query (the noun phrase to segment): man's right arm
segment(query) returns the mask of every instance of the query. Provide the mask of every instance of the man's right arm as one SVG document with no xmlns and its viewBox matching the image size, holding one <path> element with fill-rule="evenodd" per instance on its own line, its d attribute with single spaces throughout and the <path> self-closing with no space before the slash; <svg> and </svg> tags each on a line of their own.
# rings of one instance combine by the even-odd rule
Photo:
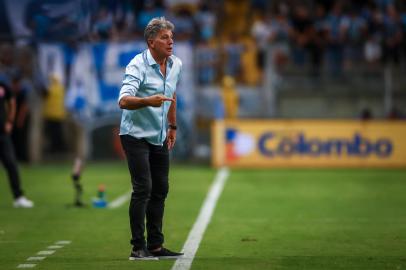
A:
<svg viewBox="0 0 406 270">
<path fill-rule="evenodd" d="M 142 108 L 148 106 L 145 98 L 136 97 L 132 96 L 125 96 L 121 98 L 119 102 L 119 106 L 121 109 L 134 110 Z"/>
<path fill-rule="evenodd" d="M 139 89 L 142 84 L 143 78 L 143 73 L 140 67 L 136 64 L 130 63 L 126 68 L 126 70 L 120 91 L 118 100 L 118 104 L 121 109 L 134 110 L 142 108 L 148 105 L 145 98 L 137 97 L 137 93 Z"/>
<path fill-rule="evenodd" d="M 152 96 L 141 98 L 142 97 L 128 96 L 123 96 L 119 101 L 119 105 L 121 109 L 134 110 L 135 110 L 146 107 L 147 106 L 158 107 L 162 106 L 163 102 L 168 101 L 176 101 L 172 98 L 169 98 L 163 95 L 152 95 Z"/>
<path fill-rule="evenodd" d="M 138 97 L 137 93 L 139 89 L 142 84 L 144 75 L 139 66 L 135 64 L 127 65 L 126 72 L 120 92 L 119 97 L 118 104 L 121 109 L 134 110 L 140 109 L 148 106 L 157 107 L 162 106 L 163 102 L 168 101 L 174 101 L 174 99 L 167 97 L 163 95 L 154 95 L 147 97 Z"/>
</svg>

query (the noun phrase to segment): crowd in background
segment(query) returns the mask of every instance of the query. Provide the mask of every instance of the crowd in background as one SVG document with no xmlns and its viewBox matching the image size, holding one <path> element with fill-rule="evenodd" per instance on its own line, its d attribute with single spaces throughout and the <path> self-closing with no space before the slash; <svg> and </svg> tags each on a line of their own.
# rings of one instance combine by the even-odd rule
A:
<svg viewBox="0 0 406 270">
<path fill-rule="evenodd" d="M 261 83 L 261 75 L 266 61 L 265 52 L 271 47 L 273 63 L 281 71 L 287 63 L 300 67 L 307 67 L 313 75 L 319 75 L 322 69 L 335 76 L 340 75 L 344 69 L 350 68 L 355 64 L 364 63 L 372 67 L 387 63 L 403 64 L 406 53 L 406 4 L 398 0 L 308 0 L 304 1 L 292 0 L 256 0 L 246 1 L 228 0 L 222 1 L 174 0 L 145 0 L 141 1 L 121 0 L 79 0 L 65 1 L 66 4 L 52 7 L 53 0 L 30 1 L 24 15 L 24 22 L 31 34 L 26 43 L 33 44 L 40 42 L 63 42 L 73 47 L 79 42 L 122 42 L 143 39 L 143 29 L 152 17 L 164 16 L 176 25 L 175 40 L 190 42 L 196 46 L 196 62 L 199 76 L 196 81 L 202 85 L 217 83 L 226 75 L 233 76 L 239 82 L 253 85 Z"/>
<path fill-rule="evenodd" d="M 182 40 L 211 39 L 214 35 L 216 21 L 215 14 L 219 3 L 215 1 L 174 1 L 152 0 L 135 1 L 127 0 L 102 0 L 98 1 L 88 0 L 75 0 L 69 1 L 58 10 L 50 8 L 50 0 L 32 1 L 28 4 L 27 11 L 24 15 L 25 24 L 29 27 L 33 36 L 30 42 L 47 41 L 66 42 L 89 41 L 125 41 L 143 38 L 143 32 L 146 25 L 152 18 L 164 16 L 176 25 L 176 40 Z"/>
<path fill-rule="evenodd" d="M 292 0 L 254 0 L 248 1 L 226 0 L 222 1 L 174 0 L 146 0 L 142 1 L 120 0 L 76 0 L 62 2 L 45 0 L 29 2 L 22 22 L 30 31 L 29 36 L 13 36 L 1 35 L 0 62 L 0 80 L 9 84 L 17 96 L 18 109 L 14 139 L 18 148 L 17 153 L 22 161 L 28 159 L 25 152 L 28 120 L 38 101 L 49 96 L 49 87 L 56 87 L 63 92 L 63 85 L 54 86 L 48 75 L 40 74 L 35 62 L 35 45 L 41 42 L 62 42 L 74 48 L 79 42 L 123 42 L 143 39 L 143 31 L 148 21 L 154 17 L 164 16 L 175 24 L 175 42 L 189 42 L 195 46 L 196 83 L 203 86 L 220 83 L 226 74 L 241 84 L 260 85 L 264 70 L 267 50 L 271 48 L 273 64 L 282 72 L 289 65 L 297 68 L 308 67 L 312 75 L 318 76 L 324 70 L 336 77 L 348 68 L 363 62 L 372 67 L 381 67 L 386 63 L 392 63 L 404 68 L 406 52 L 406 2 L 393 0 L 310 0 L 306 1 Z M 49 148 L 64 148 L 64 142 L 54 132 L 61 128 L 55 124 L 60 118 L 54 119 L 50 116 L 48 124 L 53 139 L 60 139 L 49 143 Z"/>
<path fill-rule="evenodd" d="M 231 75 L 240 82 L 252 84 L 260 84 L 261 77 L 255 75 L 254 69 L 263 70 L 265 63 L 265 52 L 268 47 L 272 49 L 274 65 L 281 68 L 288 62 L 298 66 L 310 66 L 312 74 L 318 75 L 323 67 L 334 76 L 340 75 L 344 69 L 350 68 L 356 63 L 365 63 L 372 67 L 387 63 L 400 64 L 406 57 L 406 4 L 396 0 L 362 0 L 352 1 L 346 0 L 282 1 L 278 0 L 270 1 L 259 0 L 243 1 L 173 1 L 169 6 L 170 1 L 146 0 L 144 1 L 98 1 L 96 11 L 89 16 L 89 32 L 84 34 L 83 38 L 92 41 L 119 41 L 142 39 L 143 30 L 150 19 L 159 16 L 165 16 L 176 25 L 176 40 L 192 42 L 197 48 L 197 62 L 200 68 L 198 82 L 203 85 L 219 82 L 223 75 Z M 246 22 L 240 28 L 241 20 Z M 253 55 L 257 55 L 254 59 L 250 59 Z M 246 74 L 246 70 L 253 74 Z"/>
<path fill-rule="evenodd" d="M 406 4 L 401 1 L 388 0 L 352 1 L 326 1 L 318 0 L 309 5 L 304 2 L 282 1 L 268 8 L 267 1 L 254 1 L 259 14 L 252 27 L 252 33 L 259 45 L 260 51 L 264 51 L 270 42 L 275 47 L 276 61 L 281 64 L 289 57 L 296 65 L 303 65 L 307 62 L 311 64 L 314 72 L 318 72 L 323 63 L 327 63 L 329 71 L 335 75 L 339 75 L 343 68 L 349 67 L 353 64 L 359 62 L 365 62 L 371 65 L 378 65 L 382 63 L 391 63 L 400 64 L 402 56 L 404 62 L 406 51 Z"/>
</svg>

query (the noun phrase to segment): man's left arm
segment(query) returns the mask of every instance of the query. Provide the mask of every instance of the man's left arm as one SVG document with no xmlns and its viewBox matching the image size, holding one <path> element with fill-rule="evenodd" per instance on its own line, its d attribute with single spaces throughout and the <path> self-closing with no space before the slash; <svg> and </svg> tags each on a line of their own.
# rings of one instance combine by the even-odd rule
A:
<svg viewBox="0 0 406 270">
<path fill-rule="evenodd" d="M 168 117 L 168 123 L 169 125 L 167 135 L 167 142 L 168 148 L 169 150 L 173 148 L 175 144 L 176 138 L 176 127 L 177 129 L 176 122 L 176 104 L 177 102 L 176 93 L 174 93 L 173 96 L 174 101 L 173 102 L 172 101 L 169 109 L 167 119 Z"/>
</svg>

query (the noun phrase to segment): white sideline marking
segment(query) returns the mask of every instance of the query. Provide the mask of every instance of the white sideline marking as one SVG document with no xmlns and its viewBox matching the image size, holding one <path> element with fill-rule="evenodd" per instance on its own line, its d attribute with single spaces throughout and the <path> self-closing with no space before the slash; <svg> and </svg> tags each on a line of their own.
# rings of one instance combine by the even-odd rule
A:
<svg viewBox="0 0 406 270">
<path fill-rule="evenodd" d="M 114 200 L 112 202 L 108 204 L 108 208 L 110 208 L 112 209 L 120 207 L 122 205 L 131 198 L 131 195 L 132 191 L 130 191 L 120 196 Z"/>
<path fill-rule="evenodd" d="M 51 250 L 44 250 L 37 252 L 37 255 L 51 255 L 56 252 L 56 250 L 64 247 L 64 245 L 67 245 L 71 243 L 71 241 L 63 240 L 62 241 L 58 241 L 53 245 L 48 246 L 47 248 Z M 31 256 L 33 257 L 29 257 L 25 260 L 30 261 L 41 261 L 45 259 L 47 257 L 45 256 Z M 36 264 L 20 264 L 16 267 L 19 268 L 32 268 L 36 266 Z"/>
<path fill-rule="evenodd" d="M 27 261 L 40 261 L 46 258 L 47 257 L 43 257 L 35 256 L 36 257 L 31 257 L 27 258 Z"/>
<path fill-rule="evenodd" d="M 46 247 L 49 249 L 59 249 L 63 247 L 64 246 L 58 245 L 53 245 Z"/>
<path fill-rule="evenodd" d="M 19 268 L 32 268 L 36 266 L 36 264 L 20 264 L 16 267 Z"/>
<path fill-rule="evenodd" d="M 58 241 L 54 244 L 57 245 L 66 245 L 71 243 L 71 241 L 68 241 L 64 240 L 62 241 Z"/>
<path fill-rule="evenodd" d="M 50 255 L 56 252 L 54 251 L 56 250 L 42 250 L 44 251 L 40 251 L 36 254 L 39 255 Z"/>
<path fill-rule="evenodd" d="M 228 168 L 222 168 L 218 171 L 213 183 L 210 188 L 209 193 L 208 193 L 202 206 L 198 217 L 194 224 L 182 249 L 182 252 L 184 252 L 184 256 L 176 260 L 171 270 L 189 270 L 191 266 L 196 253 L 202 239 L 204 233 L 210 221 L 215 208 L 217 202 L 221 194 L 230 173 Z"/>
</svg>

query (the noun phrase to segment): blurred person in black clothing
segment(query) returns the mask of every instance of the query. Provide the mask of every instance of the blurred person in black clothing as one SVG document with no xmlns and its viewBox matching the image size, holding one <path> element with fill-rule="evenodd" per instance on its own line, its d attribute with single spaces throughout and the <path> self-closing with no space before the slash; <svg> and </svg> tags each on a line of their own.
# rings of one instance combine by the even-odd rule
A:
<svg viewBox="0 0 406 270">
<path fill-rule="evenodd" d="M 16 102 L 11 91 L 6 84 L 0 82 L 0 158 L 7 172 L 11 189 L 14 197 L 14 207 L 19 208 L 30 208 L 34 206 L 33 202 L 29 200 L 25 197 L 21 188 L 20 179 L 17 163 L 12 142 L 11 143 L 10 133 L 12 132 L 16 109 Z"/>
<path fill-rule="evenodd" d="M 386 14 L 384 14 L 383 19 L 383 25 L 384 29 L 383 34 L 384 38 L 383 51 L 383 59 L 385 63 L 392 62 L 396 64 L 400 64 L 401 45 L 403 36 L 401 23 L 399 15 L 394 5 L 389 5 L 386 10 Z"/>
<path fill-rule="evenodd" d="M 293 31 L 293 42 L 294 40 L 293 53 L 294 60 L 298 65 L 305 66 L 308 56 L 311 64 L 311 75 L 315 77 L 319 75 L 322 63 L 323 47 L 320 41 L 321 35 L 322 22 L 324 19 L 324 10 L 322 6 L 317 6 L 315 11 L 316 15 L 313 19 L 308 8 L 305 4 L 294 6 L 294 11 L 292 19 Z"/>
<path fill-rule="evenodd" d="M 369 109 L 371 108 L 366 107 L 364 108 L 363 108 L 360 115 L 360 119 L 364 121 L 373 119 L 373 115 L 371 110 Z"/>
<path fill-rule="evenodd" d="M 309 12 L 308 8 L 304 5 L 298 5 L 294 7 L 294 11 L 292 19 L 293 33 L 294 46 L 293 50 L 295 62 L 300 65 L 304 65 L 306 61 L 306 49 L 311 50 L 313 43 L 313 37 L 315 33 L 314 24 Z"/>
<path fill-rule="evenodd" d="M 11 84 L 10 88 L 14 97 L 16 105 L 15 119 L 13 129 L 11 135 L 14 146 L 16 156 L 18 161 L 29 162 L 28 155 L 28 147 L 27 143 L 28 137 L 29 114 L 29 110 L 27 98 L 27 90 L 22 84 L 22 77 L 18 74 L 11 79 Z"/>
</svg>

